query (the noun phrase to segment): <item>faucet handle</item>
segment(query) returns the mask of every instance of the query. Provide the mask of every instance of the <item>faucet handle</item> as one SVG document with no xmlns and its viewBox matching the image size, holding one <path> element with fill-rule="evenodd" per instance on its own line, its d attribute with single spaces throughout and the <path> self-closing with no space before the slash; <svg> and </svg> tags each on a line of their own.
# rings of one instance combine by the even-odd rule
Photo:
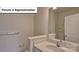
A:
<svg viewBox="0 0 79 59">
<path fill-rule="evenodd" d="M 60 47 L 60 41 L 57 41 L 57 42 L 56 46 L 59 47 Z"/>
</svg>

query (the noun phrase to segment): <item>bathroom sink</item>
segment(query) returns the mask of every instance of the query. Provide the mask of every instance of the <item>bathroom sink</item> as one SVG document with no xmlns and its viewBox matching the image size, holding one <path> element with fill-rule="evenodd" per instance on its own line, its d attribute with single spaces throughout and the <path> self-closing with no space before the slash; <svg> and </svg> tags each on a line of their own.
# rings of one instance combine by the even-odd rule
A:
<svg viewBox="0 0 79 59">
<path fill-rule="evenodd" d="M 44 41 L 38 44 L 33 45 L 41 51 L 46 52 L 65 52 L 65 50 L 60 47 L 57 47 L 55 43 L 51 43 L 47 41 Z"/>
<path fill-rule="evenodd" d="M 65 47 L 71 49 L 76 49 L 77 46 L 79 46 L 75 43 L 70 42 L 66 41 L 63 41 L 61 44 L 62 47 Z"/>
<path fill-rule="evenodd" d="M 45 47 L 49 50 L 47 51 L 59 52 L 65 52 L 63 48 L 62 50 L 61 47 L 59 47 L 52 45 L 48 45 Z"/>
<path fill-rule="evenodd" d="M 77 47 L 78 46 L 79 46 L 78 44 L 71 42 L 67 41 L 63 41 L 60 43 L 60 47 L 65 47 L 71 49 L 76 49 Z M 59 41 L 60 40 L 54 39 L 52 40 L 48 40 L 48 42 L 56 44 L 58 40 Z"/>
<path fill-rule="evenodd" d="M 76 50 L 76 45 L 78 48 L 77 44 L 76 44 L 69 42 L 65 41 L 61 42 L 60 46 L 59 47 L 56 45 L 57 41 L 53 40 L 55 41 L 44 41 L 38 44 L 33 45 L 41 51 L 46 52 L 73 52 L 77 50 L 78 52 L 79 49 L 77 48 Z M 56 42 L 56 43 L 55 44 L 55 42 Z"/>
<path fill-rule="evenodd" d="M 63 43 L 62 41 L 61 46 L 63 46 L 68 48 L 72 48 L 75 47 L 71 44 L 66 42 Z"/>
</svg>

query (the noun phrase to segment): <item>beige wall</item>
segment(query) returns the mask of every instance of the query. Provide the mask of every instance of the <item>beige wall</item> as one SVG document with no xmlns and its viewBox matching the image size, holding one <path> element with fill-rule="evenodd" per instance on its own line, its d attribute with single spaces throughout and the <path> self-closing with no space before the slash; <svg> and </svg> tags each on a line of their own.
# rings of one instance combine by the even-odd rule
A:
<svg viewBox="0 0 79 59">
<path fill-rule="evenodd" d="M 20 48 L 21 51 L 26 50 L 24 49 L 28 48 L 28 39 L 27 41 L 28 36 L 32 36 L 33 34 L 34 28 L 33 24 L 34 26 L 34 14 L 0 14 L 0 32 L 4 31 L 2 32 L 6 31 L 5 32 L 9 31 L 7 32 L 13 32 L 17 31 L 20 32 L 19 37 L 20 41 L 19 45 L 25 45 L 22 47 L 17 47 Z M 9 41 L 8 43 L 10 43 Z M 6 39 L 6 38 L 5 37 L 5 39 Z"/>
<path fill-rule="evenodd" d="M 29 36 L 33 36 L 33 33 L 35 35 L 48 34 L 48 18 L 49 8 L 47 7 L 41 7 L 39 8 L 38 9 L 38 13 L 36 14 L 0 14 L 0 31 L 2 32 L 6 31 L 4 32 L 20 32 L 19 37 L 19 41 L 20 39 L 19 43 L 16 44 L 19 46 L 15 47 L 18 49 L 19 47 L 20 51 L 25 51 L 23 50 L 28 49 L 29 45 L 28 46 L 29 43 L 27 39 Z M 6 43 L 10 43 L 13 41 L 9 41 Z M 12 38 L 14 37 L 11 36 L 10 38 L 13 40 Z M 15 41 L 14 42 L 15 44 Z"/>
<path fill-rule="evenodd" d="M 33 35 L 38 35 L 47 34 L 48 32 L 48 18 L 49 8 L 47 7 L 40 7 L 38 8 L 38 12 L 35 16 L 34 21 L 34 32 L 35 34 Z"/>
<path fill-rule="evenodd" d="M 57 36 L 55 37 L 62 39 L 64 39 L 64 22 L 65 18 L 64 17 L 69 15 L 79 13 L 79 8 L 76 8 L 72 9 L 58 13 L 57 12 L 58 16 L 57 18 L 58 18 L 56 21 L 56 32 Z"/>
</svg>

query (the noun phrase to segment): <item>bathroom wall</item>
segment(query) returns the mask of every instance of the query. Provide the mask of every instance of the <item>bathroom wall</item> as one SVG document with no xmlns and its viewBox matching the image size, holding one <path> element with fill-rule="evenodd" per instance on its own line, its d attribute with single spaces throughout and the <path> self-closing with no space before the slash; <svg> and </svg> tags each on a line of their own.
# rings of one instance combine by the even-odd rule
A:
<svg viewBox="0 0 79 59">
<path fill-rule="evenodd" d="M 18 39 L 19 37 L 19 41 L 18 45 L 19 43 L 18 48 L 21 49 L 16 51 L 23 51 L 28 48 L 28 39 L 27 41 L 28 36 L 33 36 L 34 26 L 33 27 L 34 23 L 34 14 L 0 14 L 0 32 L 20 32 Z M 11 43 L 12 42 L 12 44 L 14 42 L 15 43 L 15 42 L 14 40 L 13 42 L 12 41 L 9 41 L 6 43 L 10 43 L 9 45 L 11 45 Z M 5 41 L 1 42 L 5 44 L 2 45 L 6 44 L 3 42 Z M 4 38 L 7 39 L 9 38 Z M 12 38 L 11 40 L 13 40 Z M 0 36 L 0 38 L 1 38 L 1 37 Z M 12 48 L 13 47 L 11 47 L 11 48 Z"/>
<path fill-rule="evenodd" d="M 56 37 L 60 39 L 65 39 L 64 34 L 64 22 L 65 18 L 63 17 L 74 14 L 79 13 L 79 8 L 76 8 L 72 9 L 65 11 L 57 13 L 58 15 L 57 19 L 58 18 L 56 21 L 56 35 L 57 33 Z"/>
<path fill-rule="evenodd" d="M 49 8 L 47 7 L 40 7 L 38 8 L 38 12 L 39 13 L 35 14 L 34 19 L 34 35 L 39 35 L 48 34 L 48 20 Z"/>
</svg>

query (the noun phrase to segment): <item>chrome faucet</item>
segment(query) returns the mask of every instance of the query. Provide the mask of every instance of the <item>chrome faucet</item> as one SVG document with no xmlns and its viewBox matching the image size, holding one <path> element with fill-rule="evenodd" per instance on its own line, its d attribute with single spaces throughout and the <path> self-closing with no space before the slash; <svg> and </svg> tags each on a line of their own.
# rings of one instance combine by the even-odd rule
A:
<svg viewBox="0 0 79 59">
<path fill-rule="evenodd" d="M 60 46 L 62 42 L 62 40 L 58 41 L 57 40 L 56 46 L 59 47 L 60 47 Z"/>
</svg>

